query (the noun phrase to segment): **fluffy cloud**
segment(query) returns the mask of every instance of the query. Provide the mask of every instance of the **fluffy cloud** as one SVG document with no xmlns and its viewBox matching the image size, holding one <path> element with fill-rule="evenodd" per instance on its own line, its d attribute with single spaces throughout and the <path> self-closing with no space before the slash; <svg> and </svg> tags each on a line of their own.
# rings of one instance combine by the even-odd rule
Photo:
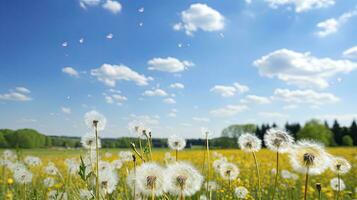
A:
<svg viewBox="0 0 357 200">
<path fill-rule="evenodd" d="M 222 108 L 215 109 L 210 111 L 210 114 L 216 117 L 231 117 L 236 115 L 248 109 L 249 108 L 245 105 L 228 105 Z"/>
<path fill-rule="evenodd" d="M 221 95 L 223 97 L 231 97 L 238 93 L 240 94 L 249 91 L 249 87 L 238 83 L 234 83 L 232 86 L 222 85 L 216 85 L 210 89 L 210 91 Z"/>
<path fill-rule="evenodd" d="M 134 119 L 136 121 L 138 121 L 144 124 L 145 125 L 149 125 L 153 126 L 154 125 L 158 125 L 159 123 L 159 121 L 160 117 L 156 115 L 153 116 L 149 115 L 139 115 L 131 114 L 130 117 Z"/>
<path fill-rule="evenodd" d="M 116 14 L 120 12 L 122 8 L 122 5 L 117 1 L 112 0 L 108 0 L 101 6 L 105 9 L 108 10 L 113 13 Z"/>
<path fill-rule="evenodd" d="M 280 6 L 287 6 L 294 5 L 295 7 L 295 12 L 297 12 L 298 13 L 307 11 L 313 9 L 323 8 L 331 6 L 335 4 L 335 0 L 266 0 L 264 1 L 268 2 L 271 7 L 274 8 L 274 9 L 279 7 Z"/>
<path fill-rule="evenodd" d="M 124 65 L 117 65 L 103 64 L 100 68 L 94 69 L 91 70 L 91 75 L 95 77 L 97 77 L 98 80 L 102 82 L 108 86 L 114 87 L 116 85 L 116 81 L 122 80 L 135 82 L 137 85 L 141 86 L 148 85 L 148 82 L 153 79 L 151 77 L 147 77 L 138 73 L 130 68 Z"/>
<path fill-rule="evenodd" d="M 185 70 L 189 67 L 194 66 L 194 64 L 192 62 L 184 60 L 185 61 L 181 61 L 176 58 L 170 57 L 166 57 L 168 58 L 154 58 L 148 61 L 148 65 L 149 65 L 148 69 L 151 70 L 155 70 L 159 71 L 168 72 L 172 73 L 181 72 Z"/>
<path fill-rule="evenodd" d="M 155 89 L 153 90 L 145 90 L 143 94 L 141 95 L 146 96 L 166 96 L 169 94 L 165 93 L 167 92 L 161 89 Z"/>
<path fill-rule="evenodd" d="M 291 85 L 295 85 L 302 88 L 312 87 L 316 87 L 321 89 L 329 86 L 328 79 L 329 78 L 339 73 L 349 73 L 357 68 L 357 63 L 352 62 L 347 60 L 334 60 L 330 58 L 318 58 L 313 56 L 308 52 L 304 53 L 296 52 L 291 50 L 285 49 L 280 49 L 268 54 L 257 60 L 253 63 L 259 70 L 260 75 L 265 76 L 271 78 L 276 77 L 281 80 Z"/>
<path fill-rule="evenodd" d="M 184 85 L 181 83 L 172 83 L 174 84 L 170 84 L 170 88 L 179 89 L 184 89 Z"/>
<path fill-rule="evenodd" d="M 261 104 L 267 104 L 271 103 L 271 100 L 267 97 L 258 96 L 254 95 L 248 95 L 243 99 L 242 98 L 241 103 L 246 103 Z"/>
<path fill-rule="evenodd" d="M 124 101 L 127 101 L 127 97 L 126 97 L 122 95 L 121 95 L 115 91 L 116 92 L 110 93 L 112 94 L 103 93 L 103 95 L 105 99 L 108 104 L 115 104 L 121 106 Z"/>
<path fill-rule="evenodd" d="M 199 122 L 210 122 L 210 119 L 205 117 L 192 117 L 192 120 Z"/>
<path fill-rule="evenodd" d="M 172 98 L 166 98 L 162 101 L 166 104 L 174 104 L 177 102 Z"/>
<path fill-rule="evenodd" d="M 223 29 L 225 24 L 224 23 L 225 20 L 223 15 L 222 15 L 216 10 L 206 5 L 206 4 L 197 3 L 195 4 L 191 4 L 189 8 L 188 9 L 181 12 L 181 18 L 182 22 L 178 23 L 173 26 L 174 30 L 184 30 L 187 35 L 193 35 L 194 32 L 200 29 L 204 31 L 212 32 L 213 31 L 218 31 Z"/>
<path fill-rule="evenodd" d="M 343 52 L 343 56 L 349 58 L 353 59 L 357 59 L 357 46 L 353 46 L 355 47 L 352 47 L 348 49 Z"/>
<path fill-rule="evenodd" d="M 324 21 L 318 23 L 316 26 L 316 27 L 320 30 L 316 32 L 316 35 L 320 37 L 325 37 L 332 34 L 336 33 L 342 25 L 348 22 L 350 18 L 351 18 L 357 15 L 357 10 L 353 10 L 353 11 L 348 12 L 341 15 L 340 17 L 336 18 L 331 18 Z"/>
<path fill-rule="evenodd" d="M 82 8 L 85 9 L 89 6 L 96 6 L 100 4 L 101 0 L 79 0 L 79 3 Z"/>
<path fill-rule="evenodd" d="M 70 67 L 64 67 L 63 69 L 62 67 L 62 72 L 67 74 L 73 77 L 79 77 L 79 74 L 74 68 Z"/>
<path fill-rule="evenodd" d="M 16 86 L 15 91 L 10 90 L 8 93 L 0 94 L 0 100 L 13 101 L 29 101 L 33 99 L 27 95 L 32 91 L 24 87 L 17 87 Z"/>
<path fill-rule="evenodd" d="M 61 107 L 61 111 L 65 114 L 71 114 L 71 109 L 67 107 Z"/>
<path fill-rule="evenodd" d="M 319 105 L 338 102 L 340 99 L 334 95 L 330 93 L 321 93 L 311 90 L 299 90 L 279 89 L 274 90 L 274 94 L 273 98 L 275 99 L 284 101 L 290 103 L 302 103 Z"/>
</svg>

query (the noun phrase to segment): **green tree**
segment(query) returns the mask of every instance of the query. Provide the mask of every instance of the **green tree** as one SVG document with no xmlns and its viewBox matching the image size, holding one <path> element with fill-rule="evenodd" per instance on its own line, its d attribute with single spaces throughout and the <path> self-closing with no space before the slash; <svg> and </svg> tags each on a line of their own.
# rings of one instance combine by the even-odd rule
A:
<svg viewBox="0 0 357 200">
<path fill-rule="evenodd" d="M 355 146 L 357 146 L 357 125 L 355 120 L 353 120 L 353 121 L 350 128 L 350 133 L 353 140 Z"/>
<path fill-rule="evenodd" d="M 342 143 L 342 130 L 337 120 L 334 120 L 334 123 L 331 130 L 334 134 L 334 141 L 335 141 L 337 145 L 341 145 Z"/>
<path fill-rule="evenodd" d="M 255 133 L 256 129 L 256 125 L 252 124 L 233 124 L 235 125 L 230 125 L 230 126 L 224 129 L 223 130 L 221 135 L 223 136 L 221 137 L 226 137 L 237 138 L 242 134 L 246 132 Z"/>
<path fill-rule="evenodd" d="M 7 148 L 8 146 L 7 142 L 2 132 L 0 132 L 0 148 Z"/>
<path fill-rule="evenodd" d="M 322 123 L 317 120 L 312 120 L 308 122 L 307 122 L 303 128 L 297 133 L 297 138 L 300 139 L 310 139 L 318 141 L 326 145 L 327 146 L 329 146 L 333 144 L 333 133 Z"/>
<path fill-rule="evenodd" d="M 345 146 L 353 146 L 353 139 L 350 137 L 352 136 L 346 135 L 344 136 L 343 136 L 342 140 L 342 144 Z"/>
</svg>

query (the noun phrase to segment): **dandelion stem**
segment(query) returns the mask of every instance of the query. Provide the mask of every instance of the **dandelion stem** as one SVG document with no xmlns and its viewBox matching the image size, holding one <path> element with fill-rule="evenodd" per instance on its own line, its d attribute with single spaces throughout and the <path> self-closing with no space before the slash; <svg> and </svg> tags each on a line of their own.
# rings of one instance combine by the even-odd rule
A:
<svg viewBox="0 0 357 200">
<path fill-rule="evenodd" d="M 178 160 L 178 150 L 176 148 L 175 152 L 176 156 L 176 163 Z"/>
<path fill-rule="evenodd" d="M 208 192 L 209 187 L 209 183 L 208 185 L 210 178 L 210 158 L 209 145 L 208 134 L 206 134 L 206 142 L 207 158 L 207 172 L 208 170 L 207 175 L 207 180 L 206 189 Z"/>
<path fill-rule="evenodd" d="M 261 199 L 261 184 L 260 175 L 259 168 L 257 160 L 255 153 L 256 152 L 251 153 L 253 154 L 254 161 L 255 163 L 256 171 L 258 179 L 258 189 L 257 193 L 258 199 Z"/>
<path fill-rule="evenodd" d="M 152 149 L 151 141 L 151 137 L 147 137 L 147 139 L 149 147 L 150 160 L 152 161 L 152 150 L 151 147 Z"/>
<path fill-rule="evenodd" d="M 99 200 L 100 196 L 99 195 L 99 149 L 98 144 L 99 146 L 98 141 L 98 135 L 97 124 L 95 127 L 96 146 L 96 199 Z"/>
<path fill-rule="evenodd" d="M 155 200 L 155 187 L 152 187 L 152 191 L 151 198 L 153 200 Z"/>
<path fill-rule="evenodd" d="M 307 189 L 308 185 L 309 171 L 309 166 L 307 166 L 306 176 L 305 181 L 305 187 L 304 196 L 304 200 L 308 199 L 307 198 Z"/>
<path fill-rule="evenodd" d="M 3 180 L 3 194 L 6 194 L 6 189 L 7 191 L 6 186 L 7 186 L 6 181 L 6 170 L 5 163 L 2 168 Z"/>
<path fill-rule="evenodd" d="M 279 151 L 277 151 L 276 154 L 276 167 L 275 182 L 273 191 L 272 200 L 274 200 L 276 191 L 277 189 L 278 180 L 279 172 Z"/>
<path fill-rule="evenodd" d="M 341 186 L 340 177 L 340 173 L 339 172 L 337 173 L 338 179 L 338 186 L 337 195 L 336 199 L 339 200 L 340 190 Z"/>
</svg>

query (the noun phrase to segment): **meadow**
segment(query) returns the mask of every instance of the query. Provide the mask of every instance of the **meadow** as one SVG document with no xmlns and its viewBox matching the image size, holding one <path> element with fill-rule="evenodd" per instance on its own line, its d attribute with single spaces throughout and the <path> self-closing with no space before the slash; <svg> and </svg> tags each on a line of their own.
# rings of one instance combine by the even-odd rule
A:
<svg viewBox="0 0 357 200">
<path fill-rule="evenodd" d="M 22 160 L 29 156 L 35 156 L 40 158 L 40 163 L 35 166 L 31 166 L 27 165 L 33 176 L 31 182 L 27 184 L 17 183 L 14 179 L 12 172 L 4 167 L 1 167 L 1 190 L 0 199 L 85 199 L 80 191 L 81 189 L 86 188 L 86 184 L 79 176 L 76 172 L 71 172 L 68 158 L 78 163 L 80 162 L 80 156 L 84 157 L 87 152 L 85 149 L 39 149 L 29 150 L 21 149 L 17 154 L 18 160 Z M 235 188 L 239 187 L 243 187 L 247 189 L 248 193 L 243 199 L 257 199 L 257 177 L 254 169 L 254 162 L 252 155 L 237 149 L 232 149 L 228 150 L 210 150 L 210 172 L 209 177 L 211 181 L 216 183 L 208 193 L 204 185 L 193 195 L 184 199 L 238 199 L 235 193 Z M 299 174 L 292 169 L 287 155 L 282 154 L 280 158 L 280 175 L 279 182 L 275 199 L 302 199 L 304 192 L 304 174 Z M 328 148 L 327 151 L 332 155 L 345 157 L 351 164 L 352 168 L 348 173 L 341 176 L 341 178 L 347 187 L 339 194 L 339 199 L 353 199 L 357 198 L 357 148 Z M 267 149 L 261 149 L 256 155 L 259 165 L 262 189 L 262 199 L 271 199 L 275 174 L 275 163 L 276 157 L 275 153 Z M 321 191 L 321 199 L 336 199 L 336 192 L 330 185 L 330 180 L 337 175 L 327 169 L 323 174 L 315 176 L 311 176 L 308 186 L 308 199 L 318 199 L 318 192 L 315 184 L 320 183 L 322 187 Z M 129 172 L 134 166 L 133 162 L 123 160 L 122 164 L 116 171 L 118 175 L 118 183 L 112 193 L 105 198 L 109 199 L 133 199 L 131 190 L 127 183 L 127 177 Z M 185 150 L 178 152 L 178 160 L 187 162 L 193 165 L 206 179 L 208 174 L 207 162 L 207 153 L 205 149 L 197 148 L 193 150 Z M 234 180 L 230 181 L 223 179 L 219 173 L 215 170 L 213 165 L 215 161 L 223 158 L 239 167 L 239 174 Z M 154 149 L 152 153 L 152 161 L 158 163 L 163 166 L 171 162 L 175 162 L 175 152 L 168 149 Z M 102 160 L 112 163 L 118 160 L 124 154 L 119 152 L 128 152 L 131 150 L 125 149 L 101 149 L 100 152 Z M 45 167 L 51 162 L 59 171 L 51 175 L 47 173 Z M 156 197 L 154 199 L 175 199 L 178 197 L 167 194 Z M 65 191 L 66 196 L 48 196 L 54 193 L 60 194 Z M 47 177 L 51 177 L 51 181 L 43 182 Z M 137 165 L 139 166 L 142 161 L 138 160 Z M 0 154 L 4 154 L 4 150 L 0 150 Z"/>
</svg>

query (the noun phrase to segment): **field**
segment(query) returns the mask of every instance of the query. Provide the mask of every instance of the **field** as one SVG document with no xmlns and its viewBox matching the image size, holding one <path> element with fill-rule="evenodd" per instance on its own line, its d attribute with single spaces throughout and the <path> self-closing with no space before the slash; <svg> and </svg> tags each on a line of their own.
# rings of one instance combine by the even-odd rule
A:
<svg viewBox="0 0 357 200">
<path fill-rule="evenodd" d="M 64 194 L 60 192 L 66 192 L 67 196 L 51 196 L 52 199 L 80 199 L 79 190 L 86 187 L 85 182 L 81 179 L 77 173 L 69 173 L 66 159 L 73 159 L 78 163 L 81 155 L 84 156 L 87 152 L 83 149 L 37 149 L 35 150 L 21 150 L 18 152 L 19 160 L 23 159 L 27 156 L 35 156 L 41 158 L 41 164 L 33 167 L 28 166 L 29 170 L 33 175 L 31 183 L 27 184 L 20 184 L 15 182 L 11 171 L 2 167 L 1 171 L 1 190 L 0 199 L 47 199 L 48 195 L 53 193 Z M 244 199 L 257 199 L 257 178 L 255 170 L 253 156 L 240 150 L 232 149 L 230 150 L 210 150 L 210 171 L 209 180 L 217 182 L 217 187 L 207 192 L 204 185 L 200 190 L 190 197 L 185 197 L 185 199 L 229 199 L 237 199 L 235 192 L 235 188 L 242 186 L 246 188 L 249 192 Z M 290 165 L 288 157 L 283 154 L 280 158 L 280 170 L 287 170 L 292 173 L 283 172 L 279 177 L 278 187 L 275 199 L 302 199 L 304 192 L 304 183 L 305 179 L 304 174 L 299 174 L 293 171 Z M 339 199 L 352 199 L 357 198 L 357 148 L 329 148 L 327 150 L 330 154 L 346 158 L 351 163 L 352 168 L 348 173 L 341 176 L 346 186 L 345 190 L 340 192 Z M 274 174 L 276 154 L 266 149 L 263 149 L 256 153 L 260 171 L 262 190 L 262 199 L 271 199 L 274 184 L 275 172 Z M 321 175 L 310 176 L 308 191 L 308 199 L 318 199 L 318 193 L 315 187 L 316 183 L 321 183 L 322 189 L 322 199 L 335 199 L 337 194 L 330 186 L 330 180 L 337 175 L 328 170 Z M 133 167 L 133 162 L 129 161 L 125 163 L 123 160 L 121 168 L 117 170 L 119 181 L 112 193 L 102 198 L 111 199 L 132 199 L 132 192 L 127 184 L 126 178 L 129 172 Z M 205 149 L 195 149 L 193 150 L 186 150 L 178 152 L 178 160 L 190 163 L 207 179 L 208 169 L 206 165 L 207 157 Z M 218 172 L 217 173 L 212 164 L 215 160 L 225 158 L 230 162 L 235 164 L 240 170 L 238 177 L 231 181 L 223 180 Z M 168 163 L 174 162 L 175 152 L 167 149 L 152 151 L 152 161 L 164 166 Z M 119 158 L 118 153 L 128 151 L 121 149 L 101 149 L 100 153 L 103 161 L 113 162 Z M 46 174 L 44 170 L 50 161 L 58 168 L 58 172 L 51 175 Z M 177 197 L 167 194 L 158 196 L 154 199 L 176 199 Z M 44 179 L 52 176 L 54 184 L 44 183 Z M 170 151 L 171 157 L 166 153 Z M 140 160 L 136 165 L 140 166 Z"/>
</svg>

